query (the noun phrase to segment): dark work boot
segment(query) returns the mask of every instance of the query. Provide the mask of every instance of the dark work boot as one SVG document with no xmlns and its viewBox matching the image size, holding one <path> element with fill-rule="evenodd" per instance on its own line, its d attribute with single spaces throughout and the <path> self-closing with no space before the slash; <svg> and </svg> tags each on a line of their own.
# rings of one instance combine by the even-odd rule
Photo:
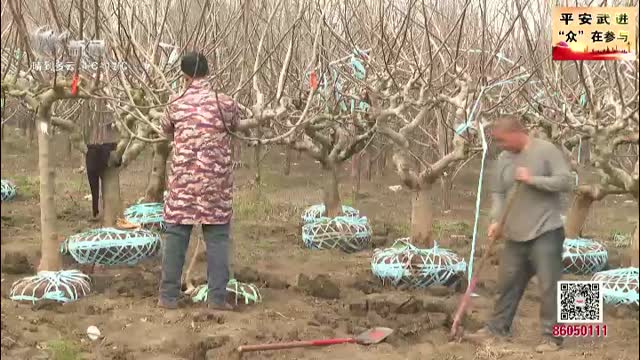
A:
<svg viewBox="0 0 640 360">
<path fill-rule="evenodd" d="M 231 304 L 227 302 L 225 302 L 220 304 L 212 303 L 208 303 L 207 307 L 211 310 L 222 311 L 233 311 L 237 308 Z"/>
</svg>

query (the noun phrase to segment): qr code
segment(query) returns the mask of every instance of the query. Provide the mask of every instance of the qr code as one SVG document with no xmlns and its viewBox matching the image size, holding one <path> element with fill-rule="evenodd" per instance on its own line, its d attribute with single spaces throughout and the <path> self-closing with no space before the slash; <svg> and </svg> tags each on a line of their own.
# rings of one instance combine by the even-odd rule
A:
<svg viewBox="0 0 640 360">
<path fill-rule="evenodd" d="M 601 283 L 592 281 L 559 281 L 557 285 L 558 287 L 557 302 L 558 310 L 557 323 L 603 323 L 603 298 L 601 290 Z"/>
</svg>

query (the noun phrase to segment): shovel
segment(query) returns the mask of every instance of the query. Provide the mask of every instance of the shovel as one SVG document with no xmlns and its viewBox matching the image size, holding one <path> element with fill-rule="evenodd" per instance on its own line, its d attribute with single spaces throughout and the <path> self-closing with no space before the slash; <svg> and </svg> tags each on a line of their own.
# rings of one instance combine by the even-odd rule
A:
<svg viewBox="0 0 640 360">
<path fill-rule="evenodd" d="M 477 277 L 483 268 L 492 250 L 497 239 L 501 236 L 499 235 L 494 238 L 489 240 L 486 250 L 480 260 L 465 292 L 462 298 L 455 314 L 449 336 L 449 341 L 452 341 L 462 336 L 462 330 L 460 323 L 465 312 L 466 308 L 475 289 L 475 286 L 477 282 Z M 512 206 L 513 202 L 516 197 L 519 190 L 523 185 L 518 181 L 507 199 L 505 209 L 499 220 L 499 229 L 502 230 Z"/>
<path fill-rule="evenodd" d="M 324 346 L 349 343 L 354 343 L 362 345 L 368 345 L 380 343 L 386 338 L 393 333 L 393 329 L 382 327 L 378 327 L 367 330 L 356 337 L 346 338 L 341 338 L 314 340 L 300 341 L 281 343 L 277 343 L 253 345 L 241 346 L 237 348 L 238 353 L 242 354 L 242 353 L 259 351 L 289 349 L 296 348 L 309 347 Z"/>
</svg>

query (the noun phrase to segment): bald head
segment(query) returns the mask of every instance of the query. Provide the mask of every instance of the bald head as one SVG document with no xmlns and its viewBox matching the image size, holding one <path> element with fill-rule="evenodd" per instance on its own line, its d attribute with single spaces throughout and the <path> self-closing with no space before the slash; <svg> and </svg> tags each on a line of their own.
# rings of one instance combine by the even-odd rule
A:
<svg viewBox="0 0 640 360">
<path fill-rule="evenodd" d="M 521 117 L 516 115 L 502 115 L 495 120 L 493 124 L 493 128 L 494 130 L 510 132 L 515 132 L 526 133 L 526 129 L 522 122 Z"/>
<path fill-rule="evenodd" d="M 502 115 L 493 122 L 492 136 L 500 148 L 512 152 L 517 153 L 523 150 L 529 142 L 529 138 L 521 117 L 516 115 Z"/>
</svg>

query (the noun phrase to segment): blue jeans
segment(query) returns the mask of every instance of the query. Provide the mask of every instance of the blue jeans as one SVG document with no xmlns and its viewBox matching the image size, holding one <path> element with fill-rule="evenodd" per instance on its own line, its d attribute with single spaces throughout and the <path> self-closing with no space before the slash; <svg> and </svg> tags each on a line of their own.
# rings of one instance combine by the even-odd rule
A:
<svg viewBox="0 0 640 360">
<path fill-rule="evenodd" d="M 557 306 L 556 302 L 557 290 L 557 282 L 561 279 L 563 267 L 562 262 L 563 243 L 565 237 L 563 227 L 544 233 L 533 240 L 522 242 L 506 241 L 503 254 L 500 263 L 498 292 L 499 296 L 496 302 L 492 318 L 487 325 L 492 332 L 499 335 L 506 336 L 511 333 L 511 326 L 519 303 L 531 278 L 536 274 L 540 287 L 540 317 L 543 335 L 557 343 L 562 343 L 562 338 L 553 336 L 553 327 L 556 323 L 557 317 Z"/>
<path fill-rule="evenodd" d="M 227 295 L 226 287 L 229 280 L 229 245 L 230 223 L 220 225 L 202 225 L 204 240 L 206 245 L 208 294 L 207 298 L 210 303 L 221 304 L 225 303 Z M 165 238 L 162 254 L 162 277 L 160 285 L 160 300 L 166 303 L 176 303 L 180 294 L 182 273 L 193 225 L 168 224 L 166 226 Z"/>
</svg>

